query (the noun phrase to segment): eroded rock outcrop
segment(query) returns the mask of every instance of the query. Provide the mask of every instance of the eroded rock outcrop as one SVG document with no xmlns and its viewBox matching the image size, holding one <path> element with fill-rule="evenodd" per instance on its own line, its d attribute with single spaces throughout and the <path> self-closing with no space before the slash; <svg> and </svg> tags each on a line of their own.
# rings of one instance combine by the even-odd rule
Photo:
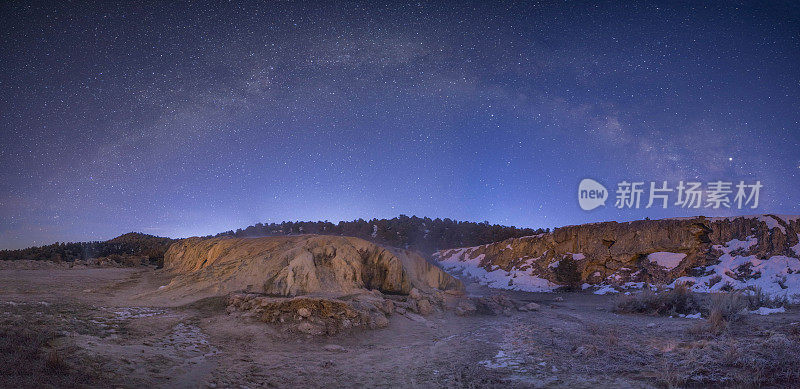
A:
<svg viewBox="0 0 800 389">
<path fill-rule="evenodd" d="M 175 275 L 174 279 L 161 289 L 161 293 L 171 293 L 177 296 L 199 296 L 218 295 L 241 291 L 275 296 L 322 295 L 332 296 L 373 289 L 390 294 L 408 294 L 415 288 L 424 291 L 453 289 L 461 288 L 460 282 L 413 251 L 383 247 L 358 238 L 333 236 L 302 235 L 258 238 L 192 238 L 174 243 L 165 254 L 165 270 Z"/>
<path fill-rule="evenodd" d="M 211 296 L 228 295 L 228 313 L 276 325 L 291 333 L 311 335 L 332 335 L 350 329 L 387 327 L 391 314 L 405 314 L 424 320 L 416 314 L 428 315 L 445 307 L 448 296 L 460 296 L 463 285 L 459 281 L 428 261 L 416 252 L 379 246 L 358 238 L 334 236 L 301 235 L 257 238 L 192 238 L 174 243 L 165 254 L 164 272 L 173 276 L 172 281 L 152 293 L 178 301 L 194 300 Z"/>
<path fill-rule="evenodd" d="M 635 221 L 625 223 L 609 222 L 569 226 L 555 229 L 552 233 L 506 240 L 492 244 L 462 249 L 442 250 L 434 255 L 442 264 L 456 270 L 460 264 L 470 264 L 475 272 L 499 286 L 514 289 L 514 283 L 529 281 L 531 276 L 542 282 L 541 289 L 573 283 L 599 284 L 604 283 L 617 284 L 630 282 L 667 283 L 682 276 L 690 275 L 694 270 L 717 262 L 723 253 L 721 247 L 732 241 L 753 241 L 755 245 L 747 246 L 747 254 L 764 259 L 776 256 L 799 257 L 800 217 L 790 216 L 763 215 L 748 217 L 722 218 L 691 218 Z M 500 285 L 507 280 L 500 276 L 506 277 L 509 285 Z"/>
</svg>

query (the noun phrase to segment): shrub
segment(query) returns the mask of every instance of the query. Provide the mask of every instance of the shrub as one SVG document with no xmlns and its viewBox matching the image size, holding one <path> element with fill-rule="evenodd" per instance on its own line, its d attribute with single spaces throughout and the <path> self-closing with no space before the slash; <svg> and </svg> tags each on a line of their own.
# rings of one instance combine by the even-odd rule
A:
<svg viewBox="0 0 800 389">
<path fill-rule="evenodd" d="M 558 265 L 554 270 L 556 281 L 564 286 L 568 290 L 577 290 L 580 288 L 581 280 L 581 274 L 578 268 L 578 264 L 573 258 L 568 256 L 560 260 Z"/>
<path fill-rule="evenodd" d="M 736 322 L 743 319 L 748 305 L 747 300 L 741 292 L 734 292 L 732 293 L 718 293 L 712 294 L 708 300 L 708 316 L 706 321 L 694 329 L 696 333 L 708 332 L 714 335 L 718 335 L 729 328 L 730 323 Z"/>
<path fill-rule="evenodd" d="M 671 289 L 662 290 L 655 292 L 651 290 L 647 289 L 635 294 L 619 296 L 616 300 L 614 311 L 620 313 L 632 313 L 662 315 L 685 314 L 691 314 L 701 311 L 703 307 L 702 300 L 697 293 L 691 291 L 686 284 L 680 284 Z"/>
<path fill-rule="evenodd" d="M 786 295 L 778 296 L 771 295 L 764 293 L 760 287 L 749 287 L 744 295 L 749 309 L 751 310 L 755 310 L 761 307 L 773 308 L 784 307 L 788 307 L 789 303 L 789 299 Z"/>
</svg>

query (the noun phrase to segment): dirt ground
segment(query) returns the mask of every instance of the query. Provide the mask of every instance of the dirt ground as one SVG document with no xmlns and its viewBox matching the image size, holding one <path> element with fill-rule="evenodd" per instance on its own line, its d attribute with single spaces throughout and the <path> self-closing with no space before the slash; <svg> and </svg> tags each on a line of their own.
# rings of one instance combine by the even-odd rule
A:
<svg viewBox="0 0 800 389">
<path fill-rule="evenodd" d="M 168 276 L 154 269 L 2 269 L 0 274 L 0 387 L 231 387 L 235 388 L 284 387 L 625 387 L 792 385 L 770 377 L 783 374 L 790 379 L 795 372 L 782 364 L 798 362 L 794 353 L 800 332 L 798 311 L 766 316 L 751 315 L 722 334 L 709 334 L 699 330 L 702 319 L 693 319 L 616 314 L 611 311 L 614 297 L 579 293 L 508 293 L 514 300 L 540 303 L 540 311 L 513 313 L 509 316 L 457 316 L 451 312 L 438 312 L 426 317 L 393 314 L 388 328 L 350 332 L 331 337 L 288 335 L 266 324 L 226 314 L 224 299 L 211 297 L 185 306 L 142 296 L 168 282 Z M 472 285 L 467 290 L 474 295 L 494 292 Z M 767 350 L 759 361 L 759 351 L 747 348 L 757 343 Z"/>
</svg>

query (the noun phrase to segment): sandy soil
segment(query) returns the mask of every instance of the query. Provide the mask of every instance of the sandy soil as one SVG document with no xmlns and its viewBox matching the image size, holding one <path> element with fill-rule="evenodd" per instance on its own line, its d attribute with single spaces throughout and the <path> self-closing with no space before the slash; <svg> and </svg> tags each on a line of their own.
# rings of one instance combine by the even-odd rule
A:
<svg viewBox="0 0 800 389">
<path fill-rule="evenodd" d="M 58 334 L 48 341 L 43 352 L 51 359 L 56 352 L 59 369 L 36 372 L 81 378 L 51 381 L 40 378 L 17 381 L 22 386 L 177 387 L 522 387 L 660 387 L 679 381 L 679 375 L 692 373 L 674 361 L 699 347 L 715 352 L 712 346 L 755 337 L 759 339 L 781 331 L 789 336 L 800 316 L 795 310 L 779 315 L 749 317 L 726 334 L 712 337 L 694 331 L 701 320 L 612 314 L 612 297 L 578 293 L 555 294 L 514 292 L 509 294 L 515 300 L 538 302 L 543 308 L 534 312 L 515 312 L 509 316 L 456 317 L 452 312 L 439 312 L 424 318 L 414 315 L 392 315 L 389 328 L 346 333 L 332 337 L 297 336 L 280 332 L 269 325 L 226 314 L 223 299 L 208 299 L 182 306 L 141 296 L 169 282 L 168 276 L 152 269 L 88 269 L 0 270 L 0 327 L 55 328 Z M 493 292 L 473 285 L 467 290 L 475 295 Z M 725 376 L 714 382 L 725 387 Z"/>
</svg>

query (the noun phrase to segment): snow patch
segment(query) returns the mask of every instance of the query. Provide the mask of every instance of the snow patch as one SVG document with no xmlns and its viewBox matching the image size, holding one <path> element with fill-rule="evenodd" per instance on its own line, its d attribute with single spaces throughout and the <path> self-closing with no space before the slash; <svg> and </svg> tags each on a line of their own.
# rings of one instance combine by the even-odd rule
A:
<svg viewBox="0 0 800 389">
<path fill-rule="evenodd" d="M 593 292 L 593 294 L 598 295 L 603 295 L 613 293 L 618 293 L 620 292 L 613 287 L 614 286 L 608 285 L 601 285 L 599 289 Z"/>
<path fill-rule="evenodd" d="M 749 256 L 730 255 L 730 250 L 720 257 L 718 264 L 698 268 L 706 275 L 698 277 L 680 277 L 668 286 L 673 287 L 678 284 L 683 283 L 692 284 L 691 289 L 698 292 L 720 292 L 729 288 L 737 290 L 759 288 L 766 294 L 773 296 L 785 296 L 794 301 L 800 300 L 800 259 L 786 256 L 776 256 L 766 259 L 760 259 L 753 255 Z"/>
<path fill-rule="evenodd" d="M 773 308 L 761 307 L 756 310 L 750 311 L 751 314 L 766 315 L 767 315 L 775 313 L 785 313 L 786 311 L 784 307 Z"/>
<path fill-rule="evenodd" d="M 439 261 L 439 265 L 445 270 L 451 273 L 474 279 L 479 283 L 492 288 L 533 292 L 550 292 L 560 286 L 547 280 L 531 274 L 524 270 L 519 270 L 515 269 L 508 271 L 503 270 L 499 268 L 488 270 L 481 266 L 481 262 L 484 258 L 484 254 L 480 254 L 473 258 L 468 258 L 465 254 L 468 249 L 459 249 L 453 254 Z"/>
<path fill-rule="evenodd" d="M 786 230 L 784 226 L 779 223 L 777 219 L 771 216 L 765 215 L 758 217 L 758 220 L 766 223 L 767 227 L 771 230 L 775 228 L 777 228 L 781 230 L 785 236 Z"/>
<path fill-rule="evenodd" d="M 742 241 L 737 239 L 732 240 L 723 245 L 717 245 L 711 246 L 715 249 L 722 252 L 727 254 L 734 251 L 741 250 L 747 251 L 752 247 L 758 244 L 758 240 L 753 236 L 748 236 L 746 241 Z"/>
<path fill-rule="evenodd" d="M 485 360 L 478 362 L 480 365 L 485 367 L 489 369 L 496 369 L 507 368 L 516 371 L 523 372 L 527 370 L 522 367 L 522 361 L 505 353 L 503 350 L 499 350 L 497 354 L 490 360 Z"/>
<path fill-rule="evenodd" d="M 678 266 L 681 262 L 687 255 L 683 253 L 661 252 L 656 252 L 648 255 L 648 259 L 651 263 L 654 262 L 668 270 L 671 270 Z"/>
</svg>

